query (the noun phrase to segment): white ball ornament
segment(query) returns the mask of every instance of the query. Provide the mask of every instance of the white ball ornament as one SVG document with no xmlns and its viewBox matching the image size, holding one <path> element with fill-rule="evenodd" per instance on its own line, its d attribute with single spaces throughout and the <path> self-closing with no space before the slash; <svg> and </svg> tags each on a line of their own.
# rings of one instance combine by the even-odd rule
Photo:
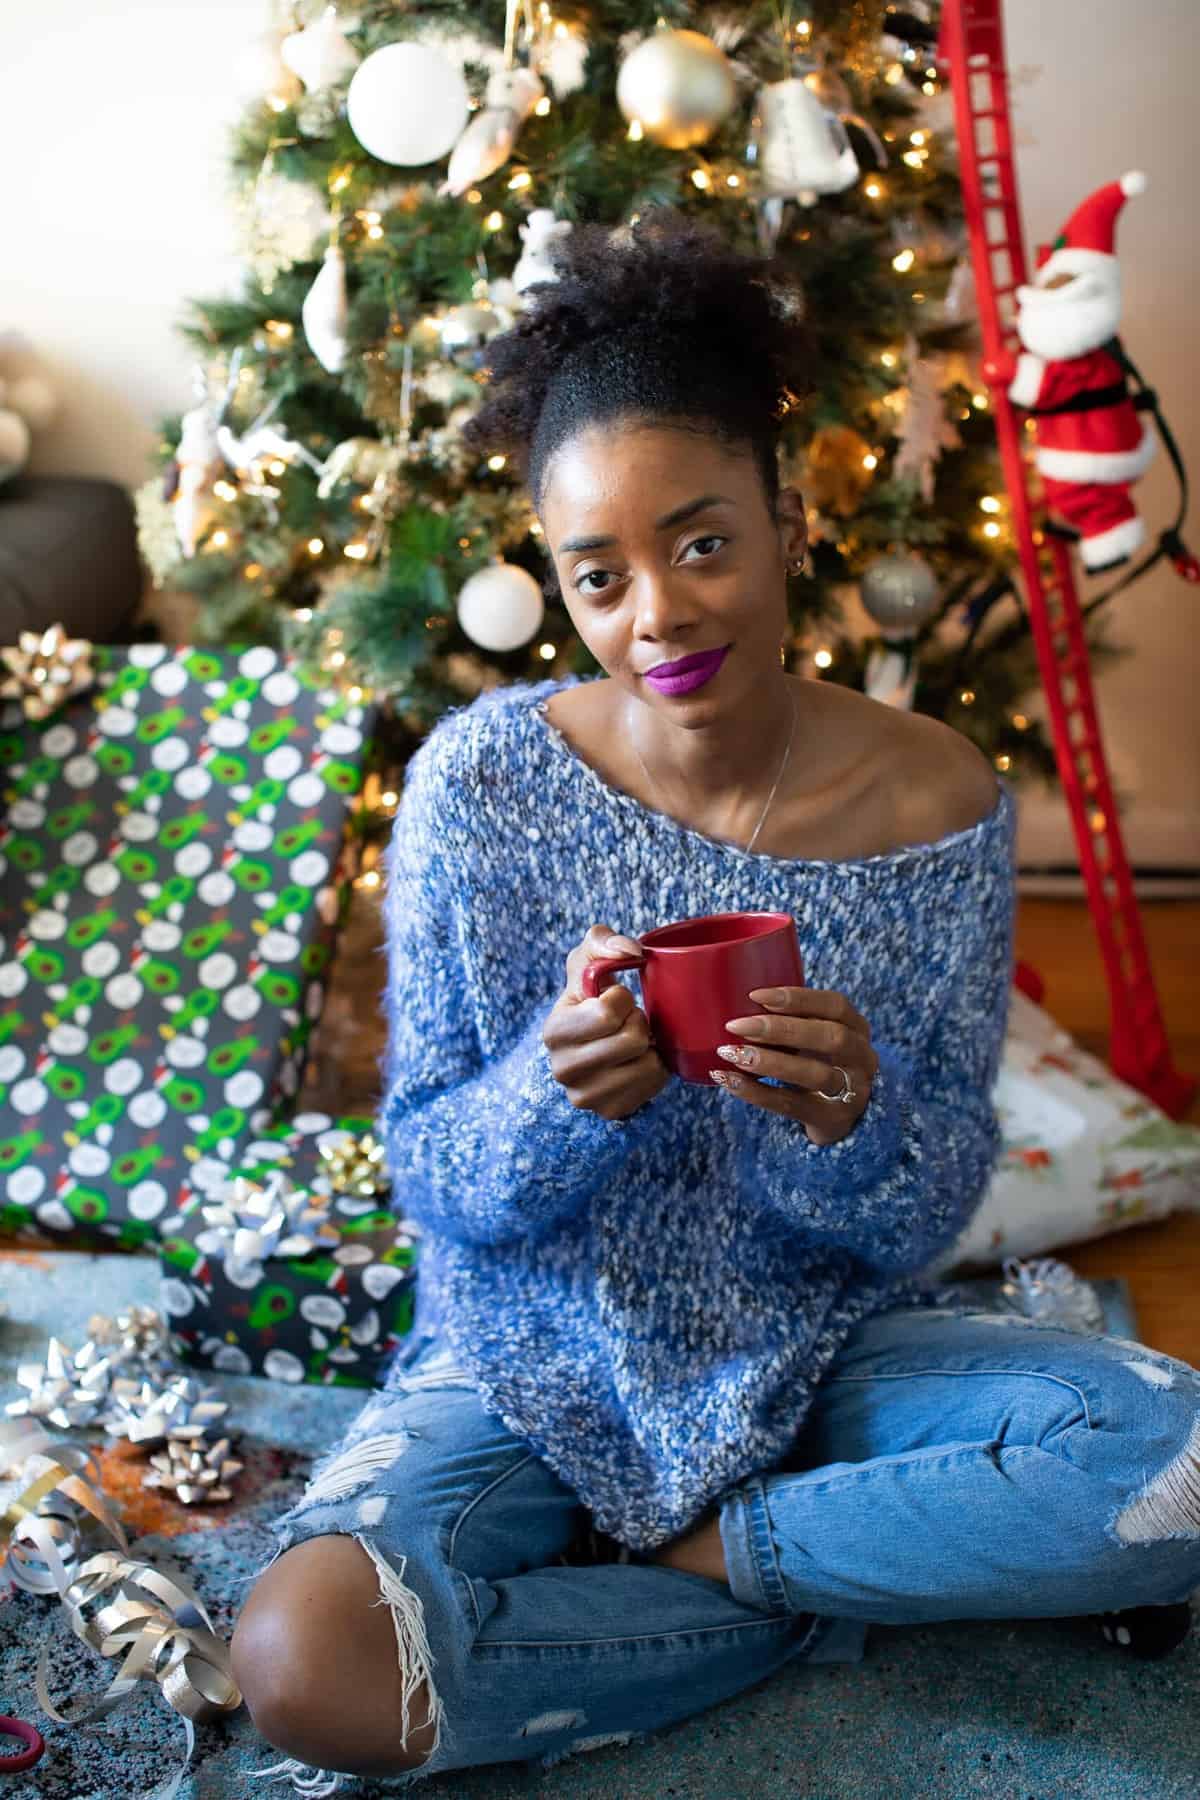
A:
<svg viewBox="0 0 1200 1800">
<path fill-rule="evenodd" d="M 437 161 L 451 150 L 464 129 L 469 115 L 469 94 L 462 74 L 438 51 L 423 44 L 406 41 L 387 44 L 367 57 L 352 78 L 347 99 L 347 115 L 352 130 L 365 149 L 379 160 L 396 165 L 418 166 Z"/>
<path fill-rule="evenodd" d="M 463 586 L 457 601 L 458 620 L 464 633 L 482 649 L 498 653 L 514 650 L 528 642 L 540 627 L 544 614 L 544 602 L 541 588 L 533 576 L 518 566 L 501 562 L 477 571 Z"/>
<path fill-rule="evenodd" d="M 0 481 L 6 480 L 18 473 L 25 463 L 29 452 L 31 437 L 29 428 L 19 413 L 8 408 L 0 408 Z"/>
<path fill-rule="evenodd" d="M 666 147 L 680 149 L 704 143 L 735 105 L 736 89 L 730 63 L 713 40 L 694 30 L 660 30 L 642 41 L 625 60 L 618 75 L 617 102 L 625 117 L 640 124 L 645 134 Z"/>
</svg>

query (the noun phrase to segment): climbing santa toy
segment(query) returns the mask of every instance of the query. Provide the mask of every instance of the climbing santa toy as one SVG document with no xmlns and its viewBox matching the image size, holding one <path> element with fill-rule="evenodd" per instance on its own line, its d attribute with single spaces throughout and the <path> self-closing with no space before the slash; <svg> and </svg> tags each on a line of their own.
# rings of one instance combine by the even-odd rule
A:
<svg viewBox="0 0 1200 1800">
<path fill-rule="evenodd" d="M 1144 192 L 1145 176 L 1135 171 L 1097 189 L 1076 209 L 1053 245 L 1040 248 L 1033 283 L 1019 288 L 1016 327 L 1024 353 L 990 363 L 984 371 L 990 380 L 1006 387 L 1012 402 L 1036 418 L 1036 464 L 1041 474 L 1052 525 L 1078 539 L 1083 563 L 1089 573 L 1111 568 L 1129 559 L 1143 544 L 1146 529 L 1131 496 L 1131 484 L 1145 472 L 1156 447 L 1154 433 L 1126 386 L 1131 366 L 1117 339 L 1121 308 L 1120 269 L 1114 249 L 1114 226 L 1127 198 Z"/>
</svg>

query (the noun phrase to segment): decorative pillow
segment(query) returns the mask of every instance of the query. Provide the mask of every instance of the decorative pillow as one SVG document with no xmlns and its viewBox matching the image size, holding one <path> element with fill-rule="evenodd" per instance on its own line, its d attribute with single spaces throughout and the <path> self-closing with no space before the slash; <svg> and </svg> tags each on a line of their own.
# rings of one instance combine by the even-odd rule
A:
<svg viewBox="0 0 1200 1800">
<path fill-rule="evenodd" d="M 1025 1258 L 1166 1216 L 1175 1209 L 1200 1208 L 1200 1128 L 1178 1125 L 1084 1050 L 1024 993 L 1014 990 L 1003 1062 L 994 1093 L 1005 1145 L 987 1196 L 956 1244 L 934 1266 L 936 1272 L 995 1264 L 1010 1256 Z"/>
</svg>

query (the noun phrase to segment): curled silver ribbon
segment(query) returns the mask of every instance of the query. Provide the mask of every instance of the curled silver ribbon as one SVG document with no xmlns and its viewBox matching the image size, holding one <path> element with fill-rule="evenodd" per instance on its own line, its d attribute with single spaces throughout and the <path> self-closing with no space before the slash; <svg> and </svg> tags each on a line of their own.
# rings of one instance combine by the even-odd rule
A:
<svg viewBox="0 0 1200 1800">
<path fill-rule="evenodd" d="M 187 1751 L 183 1767 L 157 1790 L 155 1800 L 172 1800 L 187 1772 L 195 1746 L 195 1724 L 226 1716 L 242 1704 L 226 1645 L 216 1634 L 204 1605 L 188 1586 L 130 1554 L 126 1535 L 97 1488 L 99 1477 L 88 1452 L 57 1443 L 29 1420 L 0 1425 L 0 1479 L 13 1472 L 28 1485 L 4 1506 L 0 1521 L 8 1541 L 8 1561 L 15 1584 L 37 1593 L 58 1593 L 74 1634 L 99 1656 L 125 1658 L 106 1690 L 67 1713 L 56 1708 L 48 1689 L 49 1645 L 43 1645 L 35 1681 L 38 1702 L 51 1718 L 68 1725 L 90 1725 L 113 1711 L 143 1679 L 151 1679 L 184 1723 Z M 80 1560 L 89 1523 L 85 1513 L 116 1545 Z M 102 1598 L 106 1602 L 91 1619 L 87 1610 Z"/>
</svg>

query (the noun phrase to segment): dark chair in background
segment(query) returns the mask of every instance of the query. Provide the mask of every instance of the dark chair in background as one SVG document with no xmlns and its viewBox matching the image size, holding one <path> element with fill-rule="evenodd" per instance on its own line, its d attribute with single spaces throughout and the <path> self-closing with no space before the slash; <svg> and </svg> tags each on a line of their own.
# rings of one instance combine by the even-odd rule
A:
<svg viewBox="0 0 1200 1800">
<path fill-rule="evenodd" d="M 112 481 L 70 476 L 21 476 L 0 487 L 0 644 L 14 644 L 22 631 L 41 631 L 59 622 L 69 635 L 97 642 L 118 641 L 128 633 L 143 587 L 132 502 L 124 489 Z"/>
</svg>

